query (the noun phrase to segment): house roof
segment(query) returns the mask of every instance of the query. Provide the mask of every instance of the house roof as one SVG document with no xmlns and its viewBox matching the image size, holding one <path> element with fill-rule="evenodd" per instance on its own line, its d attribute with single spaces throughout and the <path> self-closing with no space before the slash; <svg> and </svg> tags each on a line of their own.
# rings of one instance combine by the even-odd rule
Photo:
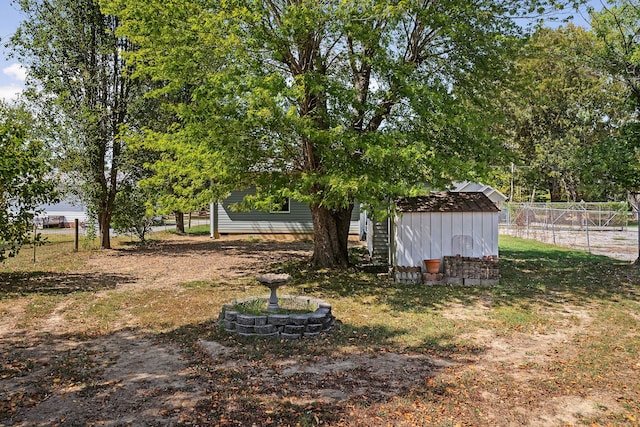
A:
<svg viewBox="0 0 640 427">
<path fill-rule="evenodd" d="M 502 193 L 496 189 L 488 185 L 485 185 L 479 182 L 474 182 L 464 181 L 466 182 L 455 183 L 451 191 L 458 192 L 482 192 L 488 197 L 495 203 L 505 202 L 508 198 Z"/>
<path fill-rule="evenodd" d="M 499 210 L 493 202 L 482 192 L 433 192 L 431 195 L 396 199 L 396 204 L 398 211 L 403 212 L 499 212 Z"/>
</svg>

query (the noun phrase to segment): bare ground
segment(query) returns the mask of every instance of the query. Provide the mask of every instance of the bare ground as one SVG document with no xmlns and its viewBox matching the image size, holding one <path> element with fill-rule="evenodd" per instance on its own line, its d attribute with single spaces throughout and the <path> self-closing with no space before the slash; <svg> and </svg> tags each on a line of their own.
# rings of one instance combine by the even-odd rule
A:
<svg viewBox="0 0 640 427">
<path fill-rule="evenodd" d="M 321 421 L 331 425 L 377 425 L 381 419 L 366 411 L 350 416 L 349 407 L 390 404 L 398 397 L 408 399 L 419 389 L 440 399 L 446 399 L 453 381 L 471 373 L 487 383 L 470 396 L 477 400 L 478 420 L 465 419 L 458 425 L 537 426 L 559 426 L 579 424 L 582 419 L 624 410 L 610 391 L 568 392 L 553 396 L 540 395 L 533 390 L 540 379 L 540 369 L 530 370 L 531 365 L 552 367 L 558 360 L 554 352 L 589 327 L 592 316 L 586 307 L 566 307 L 566 324 L 553 331 L 497 336 L 491 331 L 480 329 L 467 338 L 485 351 L 458 358 L 382 352 L 375 354 L 357 350 L 337 355 L 320 355 L 310 359 L 294 355 L 269 361 L 252 359 L 241 355 L 232 347 L 205 337 L 199 339 L 195 348 L 184 348 L 177 343 L 134 329 L 123 318 L 119 329 L 105 334 L 85 335 L 72 330 L 60 314 L 64 306 L 55 307 L 48 318 L 36 325 L 21 326 L 18 321 L 28 306 L 2 304 L 0 308 L 0 353 L 4 359 L 0 373 L 0 426 L 102 425 L 107 426 L 242 425 L 240 412 L 259 412 L 246 415 L 246 419 L 261 420 L 257 425 L 280 425 L 279 417 L 288 421 L 287 413 L 270 410 L 267 401 L 279 401 L 282 408 L 306 408 L 306 418 L 297 420 L 303 425 L 313 425 Z M 93 256 L 77 276 L 90 275 L 98 283 L 107 278 L 105 287 L 96 286 L 96 294 L 134 289 L 172 289 L 179 283 L 202 280 L 241 281 L 256 275 L 272 262 L 309 256 L 310 244 L 303 242 L 272 242 L 250 243 L 239 240 L 212 242 L 207 238 L 176 239 L 142 250 L 107 251 Z M 479 320 L 489 308 L 490 302 L 470 306 L 451 304 L 443 309 L 443 316 Z M 495 378 L 510 375 L 513 384 L 535 397 L 535 401 L 520 401 L 516 389 L 510 401 L 504 401 L 505 392 L 491 386 Z M 392 418 L 394 425 L 419 425 L 408 415 L 404 418 L 399 414 Z M 256 390 L 250 402 L 241 395 L 247 390 Z"/>
</svg>

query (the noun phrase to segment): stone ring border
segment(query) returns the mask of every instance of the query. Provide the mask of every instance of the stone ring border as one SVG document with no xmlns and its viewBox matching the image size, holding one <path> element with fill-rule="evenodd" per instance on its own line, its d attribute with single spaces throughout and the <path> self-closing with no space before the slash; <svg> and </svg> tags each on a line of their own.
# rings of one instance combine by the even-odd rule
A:
<svg viewBox="0 0 640 427">
<path fill-rule="evenodd" d="M 332 313 L 332 308 L 330 304 L 320 299 L 307 297 L 284 295 L 278 299 L 290 299 L 302 304 L 313 305 L 317 307 L 314 312 L 299 314 L 276 314 L 256 315 L 241 313 L 232 309 L 233 305 L 245 303 L 259 299 L 266 299 L 270 297 L 252 297 L 234 300 L 231 304 L 223 305 L 219 318 L 219 323 L 226 332 L 247 337 L 261 337 L 295 339 L 306 337 L 315 337 L 321 333 L 331 330 L 335 322 L 335 318 Z"/>
</svg>

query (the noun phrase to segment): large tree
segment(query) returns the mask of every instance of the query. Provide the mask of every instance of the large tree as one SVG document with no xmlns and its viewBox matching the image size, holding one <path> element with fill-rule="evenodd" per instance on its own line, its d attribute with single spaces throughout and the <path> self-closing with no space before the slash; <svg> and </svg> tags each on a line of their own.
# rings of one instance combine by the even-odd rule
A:
<svg viewBox="0 0 640 427">
<path fill-rule="evenodd" d="M 592 33 L 582 28 L 569 25 L 558 29 L 541 28 L 530 38 L 518 56 L 511 90 L 504 93 L 504 104 L 508 118 L 505 129 L 516 159 L 518 185 L 528 190 L 525 197 L 538 192 L 553 201 L 573 200 L 606 200 L 620 195 L 620 190 L 614 185 L 603 185 L 603 175 L 593 173 L 594 164 L 588 154 L 603 153 L 608 150 L 610 135 L 617 130 L 624 116 L 624 87 L 594 67 L 585 57 L 597 49 L 598 42 Z"/>
<path fill-rule="evenodd" d="M 638 206 L 640 202 L 640 134 L 640 119 L 640 3 L 636 0 L 611 0 L 598 12 L 591 12 L 593 30 L 601 42 L 601 48 L 589 55 L 591 62 L 605 72 L 612 78 L 623 83 L 628 88 L 628 118 L 621 128 L 617 141 L 613 144 L 617 149 L 615 153 L 622 158 L 622 162 L 617 164 L 619 172 L 615 177 L 618 182 L 626 188 L 638 214 Z M 635 263 L 640 266 L 640 226 L 638 232 L 638 249 L 639 253 Z"/>
<path fill-rule="evenodd" d="M 33 227 L 33 221 L 40 205 L 55 201 L 56 195 L 47 153 L 42 142 L 33 137 L 33 116 L 23 108 L 7 105 L 0 101 L 0 262 L 17 254 L 23 244 L 28 240 Z"/>
<path fill-rule="evenodd" d="M 118 19 L 102 12 L 97 0 L 15 0 L 26 17 L 14 36 L 11 43 L 20 59 L 29 69 L 28 81 L 32 101 L 39 103 L 40 117 L 45 117 L 50 130 L 55 152 L 61 153 L 59 168 L 74 180 L 74 188 L 82 200 L 86 202 L 97 218 L 101 236 L 101 247 L 110 248 L 110 224 L 120 180 L 124 177 L 120 159 L 125 149 L 120 130 L 127 121 L 129 101 L 135 94 L 134 85 L 126 69 L 122 55 L 132 47 L 126 39 L 117 36 Z"/>
<path fill-rule="evenodd" d="M 495 94 L 509 65 L 512 44 L 519 30 L 510 17 L 522 13 L 523 2 L 497 0 L 325 0 L 251 0 L 222 2 L 197 0 L 163 1 L 103 0 L 123 22 L 122 32 L 140 48 L 131 58 L 137 68 L 166 83 L 165 92 L 193 86 L 191 102 L 184 104 L 180 113 L 185 140 L 205 141 L 210 149 L 225 159 L 226 176 L 234 177 L 236 186 L 254 185 L 258 194 L 248 202 L 266 208 L 287 196 L 310 205 L 314 226 L 314 265 L 319 266 L 346 266 L 349 220 L 356 201 L 378 208 L 393 197 L 417 191 L 426 183 L 441 187 L 455 179 L 473 178 L 498 155 L 499 141 L 488 132 L 496 121 Z"/>
<path fill-rule="evenodd" d="M 202 209 L 208 206 L 211 201 L 222 199 L 228 194 L 229 188 L 220 183 L 224 173 L 224 163 L 217 158 L 215 151 L 209 150 L 203 137 L 193 141 L 183 132 L 174 132 L 173 129 L 179 129 L 180 117 L 176 110 L 180 110 L 180 104 L 190 100 L 190 88 L 183 88 L 173 93 L 147 97 L 137 100 L 141 104 L 139 109 L 144 111 L 146 120 L 137 120 L 141 127 L 130 133 L 128 144 L 135 156 L 147 159 L 143 165 L 144 169 L 138 184 L 146 194 L 153 194 L 153 200 L 147 200 L 154 204 L 157 214 L 174 214 L 176 218 L 176 232 L 185 233 L 184 213 Z"/>
</svg>

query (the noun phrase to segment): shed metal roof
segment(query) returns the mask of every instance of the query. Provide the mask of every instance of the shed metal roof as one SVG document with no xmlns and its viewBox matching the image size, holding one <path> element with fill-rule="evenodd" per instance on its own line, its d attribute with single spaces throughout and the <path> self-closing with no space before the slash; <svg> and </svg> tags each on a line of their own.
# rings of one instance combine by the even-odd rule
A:
<svg viewBox="0 0 640 427">
<path fill-rule="evenodd" d="M 429 195 L 425 196 L 402 198 L 396 200 L 398 211 L 403 212 L 500 212 L 497 207 L 483 192 L 434 192 Z"/>
</svg>

